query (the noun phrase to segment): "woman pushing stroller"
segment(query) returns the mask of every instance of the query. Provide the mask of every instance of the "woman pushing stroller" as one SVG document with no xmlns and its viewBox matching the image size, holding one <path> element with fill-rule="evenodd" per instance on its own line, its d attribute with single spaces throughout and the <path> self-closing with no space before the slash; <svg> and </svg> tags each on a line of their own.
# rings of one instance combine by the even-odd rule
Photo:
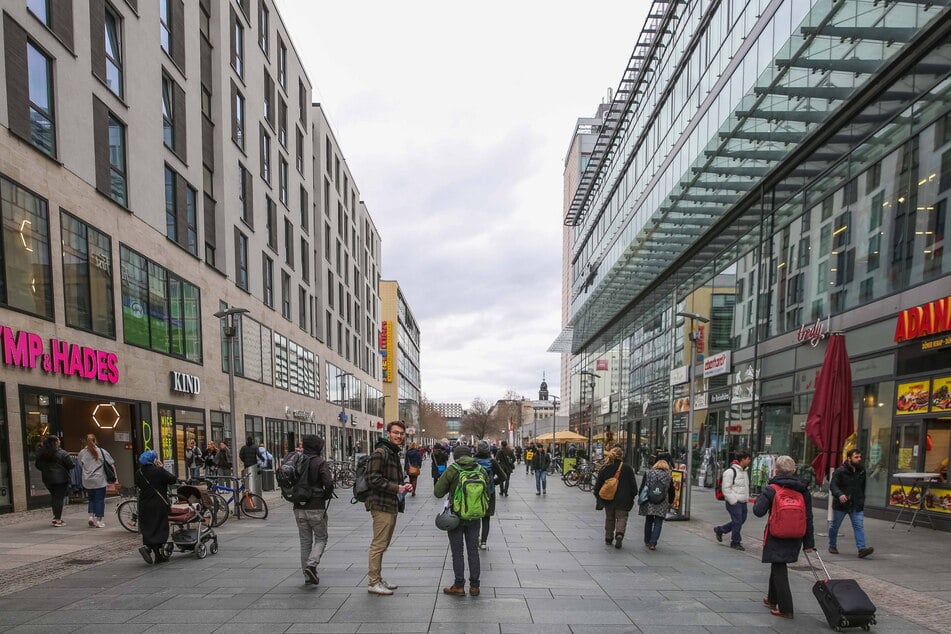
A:
<svg viewBox="0 0 951 634">
<path fill-rule="evenodd" d="M 148 564 L 166 562 L 169 558 L 162 549 L 169 537 L 169 513 L 170 507 L 167 491 L 169 486 L 177 481 L 176 476 L 165 469 L 155 450 L 149 450 L 142 453 L 139 458 L 140 467 L 135 473 L 135 482 L 138 488 L 138 524 L 144 545 L 137 550 Z"/>
</svg>

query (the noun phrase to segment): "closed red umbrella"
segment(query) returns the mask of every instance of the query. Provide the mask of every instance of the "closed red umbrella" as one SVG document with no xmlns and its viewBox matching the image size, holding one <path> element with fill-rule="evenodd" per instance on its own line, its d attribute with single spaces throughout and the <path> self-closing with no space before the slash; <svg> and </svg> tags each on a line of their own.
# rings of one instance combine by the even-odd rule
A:
<svg viewBox="0 0 951 634">
<path fill-rule="evenodd" d="M 844 335 L 835 332 L 830 337 L 823 364 L 818 377 L 813 401 L 810 407 L 806 424 L 806 433 L 820 451 L 812 463 L 819 485 L 823 482 L 827 472 L 831 467 L 837 466 L 837 460 L 846 440 L 854 431 L 851 370 Z"/>
</svg>

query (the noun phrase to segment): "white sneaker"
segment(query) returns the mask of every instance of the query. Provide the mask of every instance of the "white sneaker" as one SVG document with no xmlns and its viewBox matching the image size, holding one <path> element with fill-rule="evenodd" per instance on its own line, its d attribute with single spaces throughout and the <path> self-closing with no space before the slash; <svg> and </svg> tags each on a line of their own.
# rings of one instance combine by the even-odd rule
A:
<svg viewBox="0 0 951 634">
<path fill-rule="evenodd" d="M 394 594 L 392 590 L 389 589 L 381 583 L 376 583 L 378 584 L 368 585 L 368 593 L 380 595 L 390 595 Z"/>
<path fill-rule="evenodd" d="M 487 550 L 487 546 L 486 542 L 480 542 L 479 545 L 479 549 L 483 550 Z"/>
<path fill-rule="evenodd" d="M 91 527 L 96 527 L 96 519 L 92 516 L 90 516 L 88 520 L 88 526 Z"/>
<path fill-rule="evenodd" d="M 381 584 L 385 587 L 390 590 L 395 590 L 399 588 L 398 584 L 391 583 L 385 580 L 386 579 L 381 579 Z"/>
<path fill-rule="evenodd" d="M 100 520 L 95 523 L 95 527 L 98 528 L 105 528 L 106 526 L 106 524 L 102 521 Z"/>
</svg>

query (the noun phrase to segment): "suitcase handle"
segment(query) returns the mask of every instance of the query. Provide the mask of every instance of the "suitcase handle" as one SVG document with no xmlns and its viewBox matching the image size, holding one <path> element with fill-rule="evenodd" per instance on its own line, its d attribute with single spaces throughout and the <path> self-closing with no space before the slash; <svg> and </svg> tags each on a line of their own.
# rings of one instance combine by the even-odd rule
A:
<svg viewBox="0 0 951 634">
<path fill-rule="evenodd" d="M 810 558 L 810 554 L 803 548 L 803 554 L 804 554 L 808 564 L 815 577 L 818 582 L 823 580 L 819 578 L 817 571 Z M 813 554 L 814 554 L 825 574 L 826 580 L 831 580 L 831 577 L 820 556 L 819 555 L 818 550 L 814 550 Z"/>
</svg>

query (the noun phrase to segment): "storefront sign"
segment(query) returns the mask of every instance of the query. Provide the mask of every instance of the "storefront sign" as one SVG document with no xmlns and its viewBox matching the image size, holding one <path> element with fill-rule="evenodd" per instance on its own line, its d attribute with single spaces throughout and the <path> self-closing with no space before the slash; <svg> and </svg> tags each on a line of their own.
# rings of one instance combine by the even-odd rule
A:
<svg viewBox="0 0 951 634">
<path fill-rule="evenodd" d="M 693 406 L 695 410 L 700 410 L 707 409 L 708 405 L 707 393 L 702 393 L 694 395 L 694 402 Z"/>
<path fill-rule="evenodd" d="M 173 435 L 174 417 L 171 410 L 161 409 L 159 411 L 160 439 L 161 447 L 160 458 L 164 461 L 169 461 L 168 467 L 174 474 L 175 468 L 173 459 Z"/>
<path fill-rule="evenodd" d="M 170 377 L 171 391 L 196 395 L 200 394 L 201 388 L 200 377 L 175 371 L 170 371 L 169 376 Z"/>
<path fill-rule="evenodd" d="M 609 370 L 609 361 L 606 359 L 596 359 L 596 364 L 595 371 L 605 371 Z"/>
<path fill-rule="evenodd" d="M 931 395 L 930 390 L 930 384 L 928 380 L 920 380 L 915 382 L 903 383 L 899 383 L 897 387 L 896 404 L 896 413 L 899 415 L 920 414 L 928 411 L 928 406 Z"/>
<path fill-rule="evenodd" d="M 673 409 L 674 413 L 685 413 L 690 411 L 690 402 L 689 397 L 682 397 L 674 400 L 673 405 Z"/>
<path fill-rule="evenodd" d="M 709 405 L 712 406 L 720 404 L 726 404 L 730 403 L 730 399 L 731 395 L 729 390 L 721 390 L 719 391 L 711 392 L 709 398 Z"/>
<path fill-rule="evenodd" d="M 946 412 L 951 411 L 951 377 L 943 377 L 932 380 L 931 399 L 931 412 Z"/>
<path fill-rule="evenodd" d="M 917 488 L 911 496 L 911 486 L 903 486 L 891 483 L 889 491 L 889 505 L 917 509 L 922 502 L 921 497 L 922 493 Z M 924 496 L 923 510 L 951 514 L 951 490 L 947 489 L 934 488 L 929 490 Z"/>
<path fill-rule="evenodd" d="M 684 365 L 670 371 L 670 386 L 675 386 L 688 382 L 688 366 Z"/>
<path fill-rule="evenodd" d="M 394 379 L 392 353 L 393 344 L 392 321 L 382 321 L 380 334 L 379 347 L 382 362 L 383 382 L 388 383 L 392 383 Z"/>
<path fill-rule="evenodd" d="M 705 324 L 699 324 L 697 331 L 697 338 L 695 342 L 696 348 L 697 353 L 703 354 L 705 350 L 704 338 L 705 339 Z"/>
<path fill-rule="evenodd" d="M 797 335 L 797 340 L 801 343 L 808 343 L 813 347 L 817 347 L 821 340 L 828 336 L 831 316 L 826 318 L 825 323 L 820 318 L 816 320 L 815 324 L 810 325 L 806 324 L 801 325 Z"/>
<path fill-rule="evenodd" d="M 704 360 L 703 365 L 703 374 L 704 378 L 731 373 L 731 351 L 725 351 L 709 357 Z"/>
<path fill-rule="evenodd" d="M 299 409 L 292 409 L 288 406 L 285 406 L 285 416 L 296 420 L 307 421 L 309 422 L 314 420 L 315 412 L 311 410 L 311 411 Z"/>
<path fill-rule="evenodd" d="M 901 311 L 897 317 L 894 339 L 896 343 L 945 332 L 951 331 L 951 295 L 942 299 L 933 301 L 923 305 Z"/>
<path fill-rule="evenodd" d="M 756 385 L 756 380 L 759 376 L 759 370 L 754 370 L 753 363 L 748 363 L 743 366 L 733 373 L 732 404 L 753 403 Z"/>
<path fill-rule="evenodd" d="M 35 333 L 24 331 L 14 331 L 6 326 L 0 326 L 0 339 L 3 349 L 2 358 L 4 365 L 29 369 L 39 367 L 46 373 L 68 376 L 77 375 L 82 378 L 115 385 L 119 381 L 118 360 L 116 354 L 68 342 L 53 338 L 49 340 L 49 352 L 45 352 L 46 348 L 42 337 Z"/>
</svg>

